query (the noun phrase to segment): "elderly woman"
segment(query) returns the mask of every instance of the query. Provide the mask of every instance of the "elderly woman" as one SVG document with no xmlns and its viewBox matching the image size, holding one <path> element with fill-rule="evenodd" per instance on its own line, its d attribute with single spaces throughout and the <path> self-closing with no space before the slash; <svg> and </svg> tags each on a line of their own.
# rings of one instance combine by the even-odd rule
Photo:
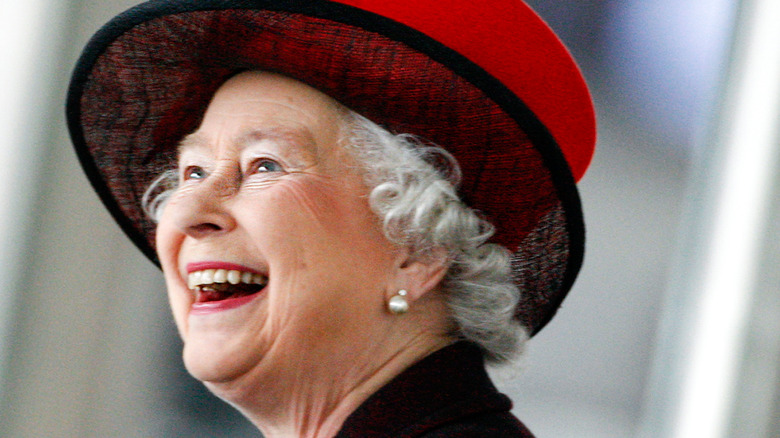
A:
<svg viewBox="0 0 780 438">
<path fill-rule="evenodd" d="M 587 90 L 573 61 L 554 35 L 528 7 L 516 0 L 316 1 L 152 1 L 115 18 L 91 40 L 76 68 L 69 95 L 68 118 L 74 143 L 86 171 L 105 204 L 133 241 L 163 270 L 173 314 L 184 342 L 184 363 L 191 374 L 240 411 L 268 437 L 531 437 L 530 433 L 510 412 L 511 402 L 494 388 L 484 369 L 484 361 L 504 362 L 550 320 L 574 280 L 582 259 L 582 222 L 574 181 L 585 171 L 594 143 L 593 114 Z"/>
</svg>

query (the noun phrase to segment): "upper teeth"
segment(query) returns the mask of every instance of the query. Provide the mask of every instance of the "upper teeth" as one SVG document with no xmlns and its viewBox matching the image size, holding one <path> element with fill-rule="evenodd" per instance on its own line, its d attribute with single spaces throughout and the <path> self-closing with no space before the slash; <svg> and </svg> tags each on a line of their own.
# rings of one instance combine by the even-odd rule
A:
<svg viewBox="0 0 780 438">
<path fill-rule="evenodd" d="M 207 269 L 193 272 L 188 275 L 188 286 L 191 290 L 198 286 L 216 283 L 223 283 L 238 284 L 240 283 L 265 285 L 268 278 L 262 275 L 249 272 L 244 272 L 236 270 L 214 269 Z"/>
</svg>

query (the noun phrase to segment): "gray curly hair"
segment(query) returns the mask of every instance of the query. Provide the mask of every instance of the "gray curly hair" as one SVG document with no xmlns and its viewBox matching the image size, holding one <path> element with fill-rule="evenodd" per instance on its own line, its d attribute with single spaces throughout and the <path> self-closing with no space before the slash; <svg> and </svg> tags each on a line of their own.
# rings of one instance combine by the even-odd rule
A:
<svg viewBox="0 0 780 438">
<path fill-rule="evenodd" d="M 505 362 L 518 354 L 528 337 L 528 332 L 514 316 L 521 294 L 513 279 L 511 268 L 511 254 L 503 246 L 487 242 L 494 232 L 493 226 L 460 200 L 456 191 L 461 175 L 459 166 L 453 157 L 441 147 L 428 144 L 409 134 L 394 134 L 353 111 L 345 110 L 343 144 L 359 163 L 364 180 L 370 190 L 369 201 L 372 209 L 382 222 L 384 233 L 391 242 L 411 248 L 413 257 L 425 258 L 437 249 L 444 249 L 449 257 L 449 268 L 441 284 L 454 326 L 452 336 L 477 344 L 491 363 Z M 142 200 L 144 209 L 153 220 L 158 220 L 169 197 L 176 190 L 177 176 L 175 169 L 162 173 L 148 188 Z"/>
</svg>

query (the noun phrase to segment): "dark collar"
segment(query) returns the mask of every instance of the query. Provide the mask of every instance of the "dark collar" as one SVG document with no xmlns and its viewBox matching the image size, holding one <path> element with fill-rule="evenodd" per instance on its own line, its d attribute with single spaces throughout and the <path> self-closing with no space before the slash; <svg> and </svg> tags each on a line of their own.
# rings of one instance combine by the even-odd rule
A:
<svg viewBox="0 0 780 438">
<path fill-rule="evenodd" d="M 366 400 L 345 422 L 337 438 L 393 437 L 415 437 L 448 422 L 489 412 L 506 413 L 511 409 L 511 401 L 496 389 L 486 372 L 482 355 L 478 347 L 466 342 L 457 342 L 430 355 L 406 370 Z"/>
</svg>

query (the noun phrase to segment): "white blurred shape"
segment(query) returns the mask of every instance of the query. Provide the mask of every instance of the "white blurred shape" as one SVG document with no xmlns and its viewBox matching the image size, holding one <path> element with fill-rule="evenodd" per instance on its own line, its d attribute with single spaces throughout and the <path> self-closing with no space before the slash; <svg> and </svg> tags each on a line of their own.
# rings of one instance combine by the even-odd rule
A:
<svg viewBox="0 0 780 438">
<path fill-rule="evenodd" d="M 50 90 L 41 91 L 42 81 L 46 77 L 43 57 L 55 55 L 58 38 L 54 38 L 56 27 L 54 22 L 61 16 L 63 3 L 52 0 L 35 0 L 15 1 L 5 0 L 0 3 L 0 83 L 0 174 L 2 178 L 0 182 L 0 278 L 4 279 L 0 287 L 0 399 L 2 395 L 5 357 L 8 351 L 8 340 L 13 311 L 14 295 L 21 280 L 28 229 L 31 224 L 29 216 L 34 201 L 35 185 L 38 157 L 42 149 L 37 143 L 42 140 L 43 135 L 35 119 L 43 116 L 40 106 L 50 94 Z"/>
<path fill-rule="evenodd" d="M 780 118 L 780 41 L 780 3 L 775 0 L 744 1 L 744 20 L 740 29 L 744 33 L 737 41 L 731 79 L 728 85 L 720 131 L 721 135 L 723 162 L 716 196 L 710 247 L 703 264 L 699 312 L 693 331 L 694 342 L 682 389 L 682 402 L 674 437 L 724 437 L 733 399 L 738 364 L 741 358 L 747 316 L 755 285 L 760 242 L 773 180 L 773 170 L 776 159 L 777 122 Z"/>
<path fill-rule="evenodd" d="M 670 286 L 670 297 L 661 336 L 643 436 L 725 438 L 733 413 L 739 368 L 744 352 L 750 307 L 754 300 L 760 259 L 760 238 L 764 233 L 777 158 L 777 122 L 780 118 L 780 46 L 780 3 L 775 0 L 742 0 L 727 80 L 721 91 L 720 107 L 708 144 L 702 146 L 702 160 L 695 176 L 688 214 L 682 232 L 677 271 Z"/>
</svg>

